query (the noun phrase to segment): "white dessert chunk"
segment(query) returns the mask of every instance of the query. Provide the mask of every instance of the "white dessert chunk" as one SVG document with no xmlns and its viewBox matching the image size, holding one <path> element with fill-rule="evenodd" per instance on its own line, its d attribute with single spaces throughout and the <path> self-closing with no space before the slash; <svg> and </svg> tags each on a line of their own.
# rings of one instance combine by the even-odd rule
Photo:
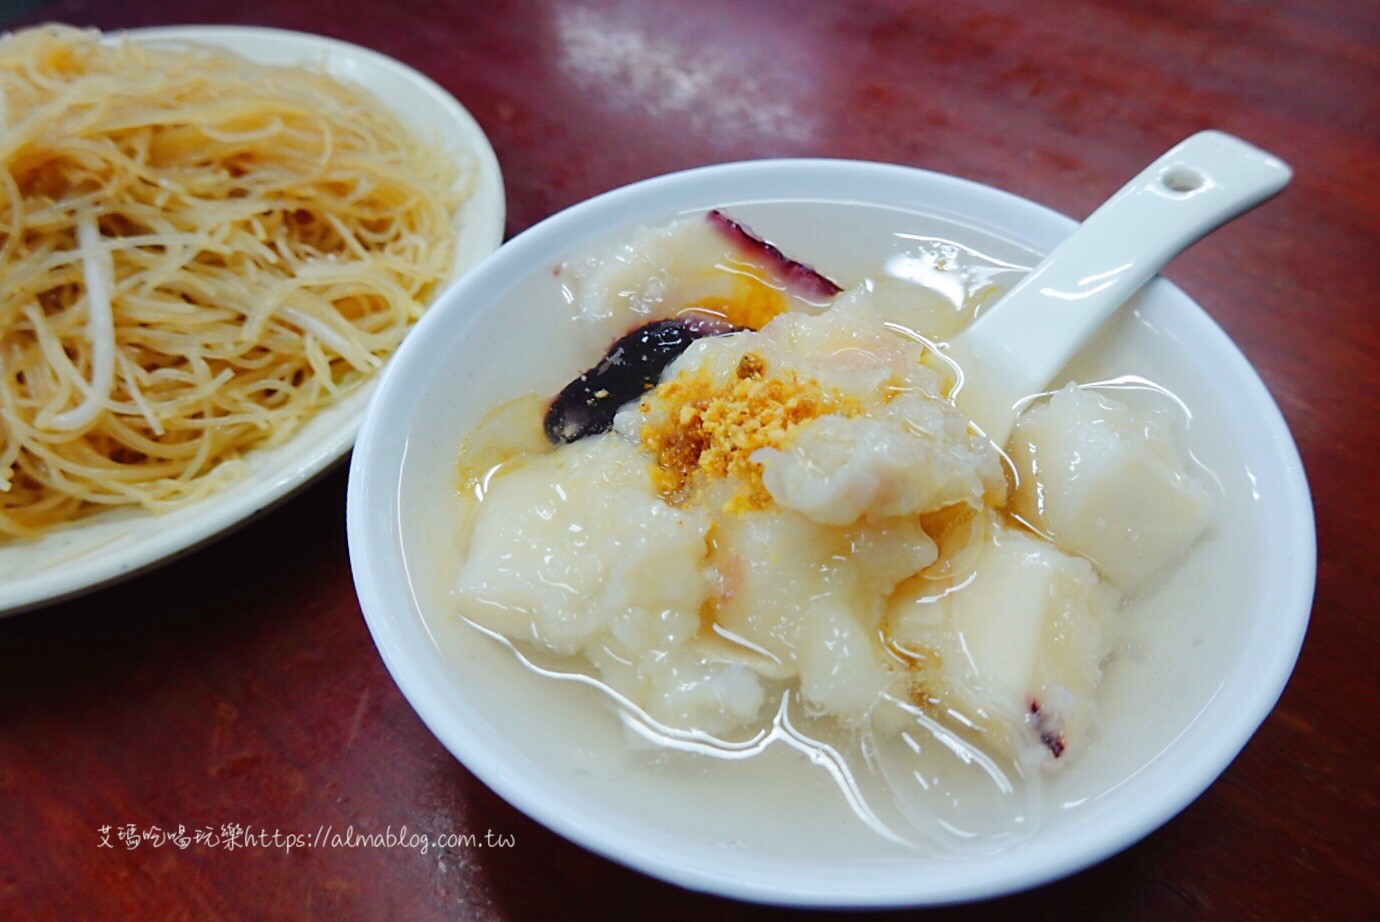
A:
<svg viewBox="0 0 1380 922">
<path fill-rule="evenodd" d="M 954 591 L 944 592 L 919 580 L 911 581 L 893 601 L 887 621 L 889 637 L 899 649 L 916 658 L 913 693 L 941 709 L 954 709 L 1018 752 L 1037 754 L 1043 761 L 1062 757 L 1068 749 L 1082 746 L 1091 719 L 1101 663 L 1109 650 L 1108 615 L 1116 605 L 1116 593 L 1101 583 L 1090 564 L 1018 529 L 994 527 L 979 554 L 970 580 Z"/>
<path fill-rule="evenodd" d="M 1128 592 L 1141 587 L 1153 576 L 1180 558 L 1209 525 L 1212 505 L 1208 491 L 1187 473 L 1183 451 L 1174 436 L 1168 415 L 1157 410 L 1133 409 L 1117 399 L 1069 384 L 1046 402 L 1027 411 L 1016 425 L 1009 449 L 1022 484 L 1014 499 L 1015 511 L 1066 549 L 1091 559 L 1109 580 Z"/>
<path fill-rule="evenodd" d="M 726 663 L 707 660 L 693 645 L 663 657 L 643 656 L 643 671 L 651 680 L 651 691 L 645 706 L 651 716 L 671 726 L 695 729 L 710 733 L 720 733 L 749 724 L 758 718 L 764 701 L 764 694 L 758 674 L 742 663 Z"/>
<path fill-rule="evenodd" d="M 611 435 L 591 437 L 496 476 L 476 516 L 471 544 L 456 584 L 467 615 L 508 636 L 528 639 L 557 653 L 572 653 L 606 636 L 628 651 L 671 647 L 684 642 L 699 629 L 698 611 L 709 590 L 702 572 L 709 519 L 702 511 L 669 507 L 652 489 L 648 464 L 633 445 Z"/>
<path fill-rule="evenodd" d="M 822 385 L 851 394 L 881 397 L 910 392 L 939 397 L 941 386 L 940 377 L 920 362 L 924 346 L 887 328 L 874 302 L 874 293 L 866 286 L 858 286 L 840 295 L 829 310 L 821 314 L 790 313 L 780 316 L 752 338 L 751 348 L 774 370 L 791 370 L 818 380 Z"/>
<path fill-rule="evenodd" d="M 945 402 L 915 394 L 903 394 L 880 408 L 870 417 L 825 417 L 801 427 L 785 449 L 761 448 L 752 459 L 762 465 L 764 485 L 778 503 L 823 524 L 848 525 L 863 517 L 875 518 L 926 513 L 962 502 L 981 508 L 986 495 L 1001 496 L 1006 486 L 997 456 L 987 441 L 969 432 L 967 420 Z"/>
<path fill-rule="evenodd" d="M 495 476 L 475 519 L 469 551 L 456 584 L 461 611 L 476 622 L 510 637 L 524 639 L 559 655 L 583 652 L 609 686 L 668 726 L 721 734 L 755 721 L 764 700 L 759 675 L 740 661 L 725 661 L 699 643 L 700 610 L 713 587 L 704 569 L 709 518 L 702 511 L 673 508 L 652 490 L 649 465 L 633 445 L 612 434 L 589 438 Z"/>
<path fill-rule="evenodd" d="M 587 658 L 596 666 L 606 684 L 646 711 L 650 717 L 669 727 L 715 734 L 726 734 L 745 726 L 751 726 L 760 719 L 764 695 L 759 673 L 741 660 L 723 659 L 702 640 L 696 638 L 669 650 L 648 650 L 637 655 L 600 646 L 586 651 Z"/>
<path fill-rule="evenodd" d="M 888 672 L 876 638 L 886 598 L 901 581 L 933 562 L 938 551 L 917 521 L 896 519 L 865 528 L 845 529 L 821 525 L 788 511 L 738 513 L 719 520 L 712 538 L 720 584 L 715 603 L 716 621 L 731 633 L 766 651 L 791 672 L 800 671 L 802 697 L 811 708 L 848 718 L 862 714 L 888 682 Z"/>
</svg>

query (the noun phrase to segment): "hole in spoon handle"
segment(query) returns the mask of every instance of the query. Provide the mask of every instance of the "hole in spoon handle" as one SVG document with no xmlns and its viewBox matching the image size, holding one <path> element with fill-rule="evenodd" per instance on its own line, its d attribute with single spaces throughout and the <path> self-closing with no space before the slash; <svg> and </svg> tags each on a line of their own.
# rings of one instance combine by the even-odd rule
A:
<svg viewBox="0 0 1380 922">
<path fill-rule="evenodd" d="M 1186 195 L 1194 193 L 1204 188 L 1209 181 L 1198 171 L 1190 167 L 1178 163 L 1164 170 L 1160 176 L 1160 182 L 1169 191 Z"/>
</svg>

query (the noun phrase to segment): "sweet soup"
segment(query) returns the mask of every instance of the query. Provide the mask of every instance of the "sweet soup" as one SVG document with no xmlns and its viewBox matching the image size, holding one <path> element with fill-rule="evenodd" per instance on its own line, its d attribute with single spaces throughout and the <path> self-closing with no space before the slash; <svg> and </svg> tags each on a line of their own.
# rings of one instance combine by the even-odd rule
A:
<svg viewBox="0 0 1380 922">
<path fill-rule="evenodd" d="M 1097 731 L 1099 687 L 1125 620 L 1212 524 L 1211 480 L 1184 448 L 1182 411 L 1172 396 L 1138 379 L 1062 388 L 1030 400 L 1008 446 L 993 446 L 953 405 L 954 374 L 941 347 L 999 293 L 1001 272 L 977 255 L 936 248 L 902 282 L 879 266 L 849 290 L 785 255 L 724 213 L 711 212 L 643 230 L 623 246 L 562 267 L 566 295 L 583 331 L 609 345 L 605 356 L 554 395 L 532 395 L 499 406 L 465 440 L 460 453 L 460 544 L 451 602 L 465 622 L 503 641 L 536 671 L 592 681 L 608 693 L 639 741 L 736 758 L 785 742 L 827 766 L 855 812 L 884 837 L 994 843 L 1029 835 L 1041 777 L 1075 762 Z"/>
</svg>

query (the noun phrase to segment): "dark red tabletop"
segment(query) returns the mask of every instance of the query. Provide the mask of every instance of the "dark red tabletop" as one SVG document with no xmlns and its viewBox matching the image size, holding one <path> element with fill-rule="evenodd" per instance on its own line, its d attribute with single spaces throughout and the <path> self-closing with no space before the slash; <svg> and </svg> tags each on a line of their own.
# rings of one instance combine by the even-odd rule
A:
<svg viewBox="0 0 1380 922">
<path fill-rule="evenodd" d="M 991 183 L 1080 218 L 1170 144 L 1205 126 L 1237 133 L 1290 161 L 1297 178 L 1281 197 L 1195 246 L 1166 271 L 1221 323 L 1259 370 L 1287 416 L 1303 455 L 1315 499 L 1320 553 L 1316 604 L 1299 666 L 1277 709 L 1225 775 L 1184 813 L 1135 847 L 1071 879 L 998 901 L 943 911 L 962 917 L 1084 918 L 1376 918 L 1380 908 L 1375 847 L 1380 836 L 1377 666 L 1380 626 L 1375 453 L 1380 439 L 1380 4 L 1347 0 L 1276 2 L 1233 0 L 881 2 L 602 0 L 500 3 L 172 0 L 0 4 L 0 27 L 47 19 L 105 28 L 195 22 L 262 24 L 322 33 L 376 48 L 430 74 L 469 107 L 491 137 L 506 175 L 510 234 L 584 198 L 630 181 L 692 165 L 761 156 L 838 156 L 911 164 Z M 754 916 L 768 911 L 677 890 L 591 855 L 531 822 L 485 789 L 430 736 L 399 693 L 376 654 L 353 594 L 344 536 L 344 470 L 338 470 L 258 523 L 155 573 L 63 605 L 0 621 L 0 918 L 469 918 Z M 311 833 L 322 828 L 476 835 L 473 847 L 245 848 L 121 839 L 128 825 L 223 833 L 226 826 Z"/>
</svg>

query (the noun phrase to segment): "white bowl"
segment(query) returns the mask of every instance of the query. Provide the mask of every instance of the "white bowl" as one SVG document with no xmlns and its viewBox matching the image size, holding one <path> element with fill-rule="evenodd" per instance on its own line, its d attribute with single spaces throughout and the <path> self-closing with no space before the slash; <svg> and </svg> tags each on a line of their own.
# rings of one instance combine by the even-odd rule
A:
<svg viewBox="0 0 1380 922">
<path fill-rule="evenodd" d="M 561 835 L 631 867 L 686 887 L 754 901 L 815 905 L 918 905 L 986 897 L 1029 887 L 1088 866 L 1144 836 L 1185 807 L 1221 773 L 1272 708 L 1293 666 L 1305 631 L 1314 582 L 1315 546 L 1309 493 L 1297 452 L 1277 407 L 1240 351 L 1196 304 L 1166 280 L 1156 279 L 1071 369 L 1083 380 L 1133 372 L 1159 381 L 1184 397 L 1196 415 L 1188 435 L 1193 449 L 1222 479 L 1226 490 L 1215 529 L 1161 592 L 1137 609 L 1131 651 L 1110 666 L 1101 692 L 1102 726 L 1089 751 L 1047 784 L 1042 823 L 1031 839 L 1006 851 L 962 857 L 892 846 L 857 823 L 823 773 L 786 751 L 735 764 L 676 754 L 654 762 L 625 748 L 615 716 L 596 690 L 533 675 L 492 639 L 457 624 L 446 605 L 447 570 L 454 570 L 453 492 L 458 441 L 487 409 L 524 392 L 551 394 L 596 357 L 600 348 L 570 336 L 555 265 L 679 213 L 725 206 L 794 256 L 850 282 L 848 266 L 897 229 L 974 243 L 994 255 L 1029 265 L 1072 230 L 1075 222 L 1035 204 L 984 186 L 919 170 L 858 162 L 799 160 L 726 164 L 661 177 L 608 193 L 556 215 L 507 244 L 434 306 L 384 374 L 359 434 L 348 485 L 348 536 L 357 591 L 376 644 L 400 688 L 439 740 L 497 794 Z"/>
<path fill-rule="evenodd" d="M 37 540 L 0 542 L 0 616 L 49 603 L 129 576 L 188 551 L 275 505 L 305 485 L 348 452 L 374 386 L 372 381 L 315 415 L 293 438 L 280 446 L 248 453 L 249 475 L 215 495 L 160 515 L 132 508 L 115 509 L 49 532 Z M 130 30 L 123 35 L 162 47 L 183 47 L 190 43 L 223 47 L 259 63 L 279 65 L 314 64 L 341 80 L 359 85 L 373 92 L 413 129 L 424 136 L 434 134 L 444 146 L 473 161 L 477 186 L 456 217 L 459 236 L 450 280 L 458 278 L 495 249 L 502 240 L 505 210 L 502 178 L 491 145 L 474 119 L 452 96 L 424 75 L 377 52 L 326 37 L 266 28 L 217 26 L 181 26 Z"/>
</svg>

